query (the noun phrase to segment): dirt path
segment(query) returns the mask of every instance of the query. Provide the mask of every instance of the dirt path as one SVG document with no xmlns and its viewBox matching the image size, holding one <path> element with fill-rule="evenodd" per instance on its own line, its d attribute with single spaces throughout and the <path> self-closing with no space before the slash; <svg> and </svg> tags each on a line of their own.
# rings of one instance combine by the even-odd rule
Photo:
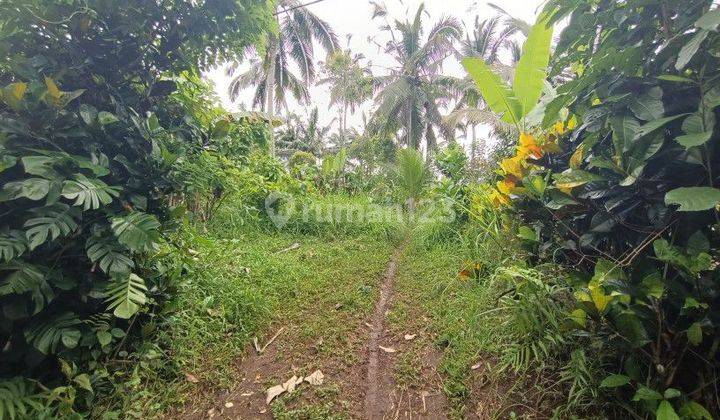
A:
<svg viewBox="0 0 720 420">
<path fill-rule="evenodd" d="M 308 300 L 314 304 L 304 306 L 295 317 L 283 319 L 257 340 L 261 347 L 278 334 L 262 353 L 250 348 L 237 366 L 237 383 L 231 388 L 204 397 L 208 403 L 187 407 L 175 418 L 200 419 L 334 418 L 379 419 L 419 418 L 432 419 L 446 418 L 446 406 L 437 369 L 441 354 L 426 331 L 422 331 L 422 314 L 417 312 L 399 324 L 391 322 L 398 299 L 407 301 L 407 296 L 396 296 L 394 289 L 402 247 L 394 251 L 382 274 L 378 273 L 375 279 L 355 280 L 358 284 L 373 283 L 378 291 L 374 305 L 366 311 L 347 308 L 339 300 L 357 287 L 351 282 L 344 284 L 344 280 L 317 290 Z M 293 392 L 283 394 L 268 405 L 266 401 L 266 390 L 293 377 L 304 377 L 317 370 L 323 371 L 324 381 L 322 385 L 299 384 Z M 291 306 L 298 302 L 287 302 Z"/>
<path fill-rule="evenodd" d="M 392 385 L 392 379 L 386 362 L 382 374 L 380 370 L 381 360 L 380 348 L 385 338 L 385 322 L 392 297 L 393 287 L 397 273 L 397 262 L 400 251 L 396 251 L 388 265 L 380 291 L 380 295 L 375 308 L 371 323 L 370 339 L 368 345 L 366 384 L 367 388 L 364 401 L 364 417 L 368 419 L 384 418 L 386 413 L 391 407 L 388 400 L 390 395 L 385 392 L 381 393 L 380 390 L 387 391 L 388 387 Z"/>
</svg>

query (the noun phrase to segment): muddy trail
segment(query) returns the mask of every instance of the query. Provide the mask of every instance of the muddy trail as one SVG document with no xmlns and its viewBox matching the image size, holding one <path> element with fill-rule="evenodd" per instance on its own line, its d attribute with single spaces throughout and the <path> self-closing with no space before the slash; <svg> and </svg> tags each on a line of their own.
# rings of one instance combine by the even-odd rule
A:
<svg viewBox="0 0 720 420">
<path fill-rule="evenodd" d="M 402 325 L 389 326 L 388 317 L 395 303 L 395 284 L 402 247 L 393 253 L 384 271 L 372 280 L 376 289 L 374 305 L 366 311 L 345 311 L 341 303 L 320 296 L 302 310 L 302 315 L 283 320 L 250 347 L 236 365 L 237 381 L 230 389 L 208 394 L 181 409 L 172 418 L 200 419 L 336 418 L 373 419 L 446 419 L 447 402 L 441 388 L 442 382 L 436 368 L 442 356 L 424 332 L 409 333 Z M 410 382 L 404 379 L 402 368 L 404 359 L 411 359 L 419 367 Z M 307 331 L 319 331 L 309 335 Z"/>
</svg>

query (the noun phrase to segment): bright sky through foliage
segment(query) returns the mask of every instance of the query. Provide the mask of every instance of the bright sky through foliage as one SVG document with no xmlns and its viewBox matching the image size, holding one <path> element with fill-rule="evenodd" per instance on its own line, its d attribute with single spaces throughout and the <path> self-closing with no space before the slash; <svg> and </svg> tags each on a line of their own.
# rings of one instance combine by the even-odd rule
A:
<svg viewBox="0 0 720 420">
<path fill-rule="evenodd" d="M 373 6 L 369 0 L 325 0 L 307 7 L 315 14 L 330 23 L 341 42 L 343 48 L 350 48 L 352 52 L 362 54 L 365 58 L 365 62 L 371 65 L 373 73 L 377 75 L 386 73 L 388 67 L 395 65 L 392 57 L 384 52 L 378 45 L 384 45 L 389 35 L 378 28 L 384 23 L 381 18 L 371 20 Z M 468 27 L 472 27 L 475 16 L 479 15 L 481 20 L 494 16 L 498 13 L 489 6 L 487 1 L 469 0 L 425 0 L 426 14 L 423 19 L 426 31 L 443 15 L 452 15 L 463 21 Z M 319 108 L 321 124 L 329 125 L 337 115 L 337 109 L 329 109 L 329 85 L 310 87 L 312 104 L 303 107 L 290 98 L 289 103 L 290 111 L 306 116 L 315 105 Z M 227 94 L 227 87 L 230 81 L 221 68 L 208 74 L 216 85 L 216 89 L 226 108 L 236 110 L 244 107 L 249 108 L 254 89 L 246 89 L 236 103 L 232 103 Z M 501 0 L 494 2 L 513 16 L 533 23 L 538 9 L 542 6 L 543 0 Z M 384 3 L 388 10 L 390 23 L 394 19 L 402 20 L 414 14 L 422 0 L 386 0 Z M 372 101 L 368 101 L 355 115 L 349 117 L 348 126 L 362 128 L 363 122 L 362 112 L 369 113 Z M 453 56 L 446 60 L 445 73 L 463 77 L 464 73 L 459 63 Z M 316 48 L 316 61 L 320 62 L 325 59 L 321 49 Z M 247 67 L 243 66 L 241 71 Z"/>
</svg>

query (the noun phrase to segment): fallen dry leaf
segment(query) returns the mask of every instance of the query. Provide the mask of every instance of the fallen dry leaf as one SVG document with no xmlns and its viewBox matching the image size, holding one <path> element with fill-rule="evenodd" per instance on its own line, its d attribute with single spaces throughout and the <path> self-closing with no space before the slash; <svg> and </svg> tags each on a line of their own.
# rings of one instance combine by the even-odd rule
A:
<svg viewBox="0 0 720 420">
<path fill-rule="evenodd" d="M 373 325 L 369 323 L 366 322 L 365 325 L 370 328 L 373 328 Z"/>
<path fill-rule="evenodd" d="M 242 397 L 248 397 L 254 395 L 254 392 L 246 392 L 241 394 Z"/>
<path fill-rule="evenodd" d="M 408 340 L 412 340 L 418 335 L 416 334 L 405 334 L 404 337 L 405 340 L 410 341 Z"/>
<path fill-rule="evenodd" d="M 483 363 L 479 362 L 475 364 L 471 367 L 472 370 L 476 370 L 480 368 L 483 365 L 481 364 Z"/>
<path fill-rule="evenodd" d="M 225 405 L 226 408 L 230 408 L 234 406 L 235 405 L 231 402 L 226 402 Z"/>
<path fill-rule="evenodd" d="M 390 347 L 377 346 L 386 353 L 394 353 L 397 351 L 394 348 Z"/>
<path fill-rule="evenodd" d="M 323 384 L 324 378 L 324 374 L 319 370 L 314 371 L 310 376 L 305 377 L 305 381 L 314 386 L 318 386 Z"/>
<path fill-rule="evenodd" d="M 188 382 L 194 383 L 198 383 L 200 382 L 198 378 L 193 375 L 189 373 L 187 373 L 186 372 L 185 377 Z"/>
<path fill-rule="evenodd" d="M 283 385 L 276 385 L 272 387 L 267 389 L 266 394 L 267 392 L 266 399 L 266 404 L 270 404 L 274 398 L 275 398 L 284 393 L 286 390 Z"/>
</svg>

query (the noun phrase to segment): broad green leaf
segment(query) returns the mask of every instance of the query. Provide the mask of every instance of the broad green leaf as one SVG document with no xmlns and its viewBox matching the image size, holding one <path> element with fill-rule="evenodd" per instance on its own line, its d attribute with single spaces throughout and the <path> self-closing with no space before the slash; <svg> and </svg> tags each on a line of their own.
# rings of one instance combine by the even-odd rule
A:
<svg viewBox="0 0 720 420">
<path fill-rule="evenodd" d="M 58 203 L 52 206 L 39 209 L 34 212 L 39 216 L 25 221 L 24 227 L 29 229 L 26 232 L 26 236 L 29 243 L 29 248 L 32 250 L 45 243 L 49 239 L 54 240 L 61 236 L 66 236 L 77 229 L 78 225 L 74 217 L 78 214 L 65 204 Z"/>
<path fill-rule="evenodd" d="M 102 205 L 106 205 L 112 202 L 112 197 L 118 197 L 120 189 L 116 187 L 109 186 L 99 179 L 89 179 L 81 174 L 75 174 L 75 180 L 68 180 L 63 183 L 62 196 L 70 200 L 75 200 L 74 205 L 82 207 L 84 210 L 97 209 Z"/>
<path fill-rule="evenodd" d="M 68 312 L 63 312 L 47 318 L 43 317 L 34 321 L 26 328 L 24 333 L 26 340 L 42 353 L 45 354 L 56 353 L 57 349 L 61 342 L 76 345 L 80 338 L 80 333 L 77 328 L 82 322 L 75 313 Z"/>
<path fill-rule="evenodd" d="M 680 408 L 679 413 L 682 418 L 686 420 L 713 420 L 712 416 L 703 406 L 698 403 L 694 401 L 689 401 Z"/>
<path fill-rule="evenodd" d="M 688 212 L 691 211 L 703 211 L 713 209 L 720 201 L 720 190 L 716 188 L 706 187 L 685 187 L 678 188 L 668 192 L 665 197 L 665 201 L 666 205 L 680 205 L 678 211 Z"/>
<path fill-rule="evenodd" d="M 573 188 L 591 182 L 605 180 L 602 176 L 581 170 L 571 169 L 561 173 L 553 175 L 556 187 L 561 188 Z"/>
<path fill-rule="evenodd" d="M 645 293 L 649 296 L 659 299 L 663 297 L 664 291 L 664 285 L 661 274 L 657 270 L 643 277 L 642 284 Z"/>
<path fill-rule="evenodd" d="M 73 378 L 73 382 L 77 384 L 82 388 L 90 392 L 93 392 L 93 389 L 91 385 L 90 377 L 86 374 L 81 374 Z"/>
<path fill-rule="evenodd" d="M 627 151 L 640 130 L 640 124 L 638 120 L 630 115 L 626 114 L 620 116 L 612 117 L 610 123 L 613 130 L 613 143 L 615 146 L 615 153 L 618 157 L 625 151 Z"/>
<path fill-rule="evenodd" d="M 50 181 L 40 178 L 29 178 L 22 181 L 10 182 L 5 185 L 2 191 L 3 195 L 10 199 L 26 198 L 30 200 L 37 201 L 42 199 L 48 195 L 51 185 Z M 3 201 L 2 196 L 0 196 L 0 202 Z"/>
<path fill-rule="evenodd" d="M 709 132 L 698 133 L 694 134 L 688 134 L 680 136 L 675 139 L 677 143 L 678 143 L 687 149 L 705 144 L 712 136 L 713 132 L 709 131 Z"/>
<path fill-rule="evenodd" d="M 663 399 L 663 396 L 658 392 L 652 389 L 642 385 L 640 385 L 633 398 L 633 401 L 639 401 L 643 400 L 648 401 L 658 401 Z"/>
<path fill-rule="evenodd" d="M 676 75 L 660 75 L 662 76 L 658 76 L 658 79 L 665 81 L 683 83 L 695 83 L 695 81 L 689 78 Z"/>
<path fill-rule="evenodd" d="M 91 105 L 85 104 L 81 104 L 79 108 L 79 113 L 85 124 L 89 125 L 93 125 L 98 116 L 98 112 L 96 108 Z"/>
<path fill-rule="evenodd" d="M 146 294 L 147 288 L 143 279 L 133 273 L 124 278 L 120 278 L 110 283 L 107 293 L 108 310 L 113 310 L 114 315 L 119 318 L 128 319 L 138 312 L 141 306 L 145 304 L 147 300 Z"/>
<path fill-rule="evenodd" d="M 614 374 L 607 377 L 600 382 L 600 387 L 605 388 L 614 388 L 622 386 L 630 383 L 630 378 L 624 375 L 618 374 Z"/>
<path fill-rule="evenodd" d="M 15 166 L 17 162 L 17 158 L 13 156 L 5 154 L 1 154 L 3 155 L 0 155 L 0 173 Z"/>
<path fill-rule="evenodd" d="M 695 322 L 688 328 L 687 333 L 688 340 L 692 345 L 697 346 L 701 343 L 703 339 L 703 335 L 702 328 L 699 322 Z"/>
<path fill-rule="evenodd" d="M 134 266 L 134 261 L 125 253 L 128 252 L 113 239 L 109 238 L 102 238 L 95 236 L 91 236 L 87 242 L 87 254 L 91 261 L 98 264 L 102 271 L 108 274 L 129 273 Z"/>
<path fill-rule="evenodd" d="M 671 122 L 689 114 L 679 114 L 673 116 L 655 119 L 641 126 L 636 133 L 636 139 L 646 136 L 665 126 Z"/>
<path fill-rule="evenodd" d="M 131 250 L 140 252 L 153 250 L 157 245 L 160 224 L 154 216 L 140 212 L 134 212 L 127 215 L 113 218 L 111 222 L 111 227 L 119 242 L 127 247 Z"/>
<path fill-rule="evenodd" d="M 103 330 L 101 330 L 96 332 L 96 336 L 100 345 L 104 347 L 105 346 L 111 343 L 113 337 L 111 333 L 107 331 Z"/>
<path fill-rule="evenodd" d="M 689 237 L 686 248 L 689 254 L 695 256 L 699 255 L 701 253 L 710 251 L 710 243 L 707 237 L 699 230 Z"/>
<path fill-rule="evenodd" d="M 545 80 L 547 76 L 547 68 L 550 57 L 550 47 L 554 28 L 549 23 L 549 19 L 545 16 L 538 19 L 532 28 L 524 44 L 521 58 L 517 64 L 513 84 L 513 91 L 521 106 L 521 116 L 527 115 L 537 104 L 541 96 Z"/>
<path fill-rule="evenodd" d="M 519 101 L 515 98 L 513 92 L 501 79 L 498 75 L 493 72 L 481 58 L 466 58 L 462 60 L 463 66 L 475 82 L 486 103 L 493 112 L 502 116 L 503 121 L 517 125 L 522 117 L 522 106 Z"/>
<path fill-rule="evenodd" d="M 665 399 L 668 400 L 679 397 L 683 394 L 677 389 L 673 388 L 667 388 L 664 392 L 663 394 Z"/>
<path fill-rule="evenodd" d="M 695 22 L 695 27 L 709 31 L 716 31 L 720 23 L 720 8 L 717 7 L 712 10 L 708 11 Z"/>
<path fill-rule="evenodd" d="M 656 413 L 656 420 L 680 420 L 677 414 L 669 401 L 663 400 L 658 406 Z"/>
<path fill-rule="evenodd" d="M 702 43 L 707 37 L 709 33 L 707 30 L 701 29 L 683 46 L 679 53 L 677 61 L 675 67 L 678 70 L 682 70 L 690 61 L 695 55 L 700 47 Z"/>
<path fill-rule="evenodd" d="M 662 99 L 663 92 L 660 87 L 655 87 L 646 92 L 630 103 L 630 108 L 635 115 L 640 119 L 646 121 L 651 121 L 660 119 L 664 115 L 665 111 Z"/>
<path fill-rule="evenodd" d="M 0 232 L 0 261 L 8 262 L 13 259 L 22 255 L 28 248 L 24 233 L 18 230 L 13 230 L 6 233 Z"/>
<path fill-rule="evenodd" d="M 639 348 L 645 345 L 649 342 L 648 334 L 637 314 L 631 310 L 627 310 L 618 314 L 615 320 L 615 325 L 619 333 L 635 348 Z"/>
<path fill-rule="evenodd" d="M 521 226 L 518 230 L 518 237 L 533 242 L 537 242 L 538 240 L 538 236 L 535 230 L 530 227 L 526 226 Z"/>
<path fill-rule="evenodd" d="M 569 314 L 569 318 L 576 323 L 582 327 L 585 327 L 586 324 L 587 314 L 583 309 L 575 309 Z"/>
<path fill-rule="evenodd" d="M 100 124 L 104 126 L 105 125 L 111 124 L 119 121 L 119 119 L 113 114 L 109 112 L 105 111 L 100 111 L 97 116 L 97 118 Z"/>
<path fill-rule="evenodd" d="M 13 260 L 8 263 L 0 265 L 0 274 L 4 275 L 3 281 L 0 285 L 0 297 L 16 295 L 28 294 L 34 304 L 33 315 L 39 313 L 47 304 L 53 300 L 55 296 L 53 291 L 49 284 L 45 275 L 39 268 L 34 265 L 17 260 Z"/>
</svg>

